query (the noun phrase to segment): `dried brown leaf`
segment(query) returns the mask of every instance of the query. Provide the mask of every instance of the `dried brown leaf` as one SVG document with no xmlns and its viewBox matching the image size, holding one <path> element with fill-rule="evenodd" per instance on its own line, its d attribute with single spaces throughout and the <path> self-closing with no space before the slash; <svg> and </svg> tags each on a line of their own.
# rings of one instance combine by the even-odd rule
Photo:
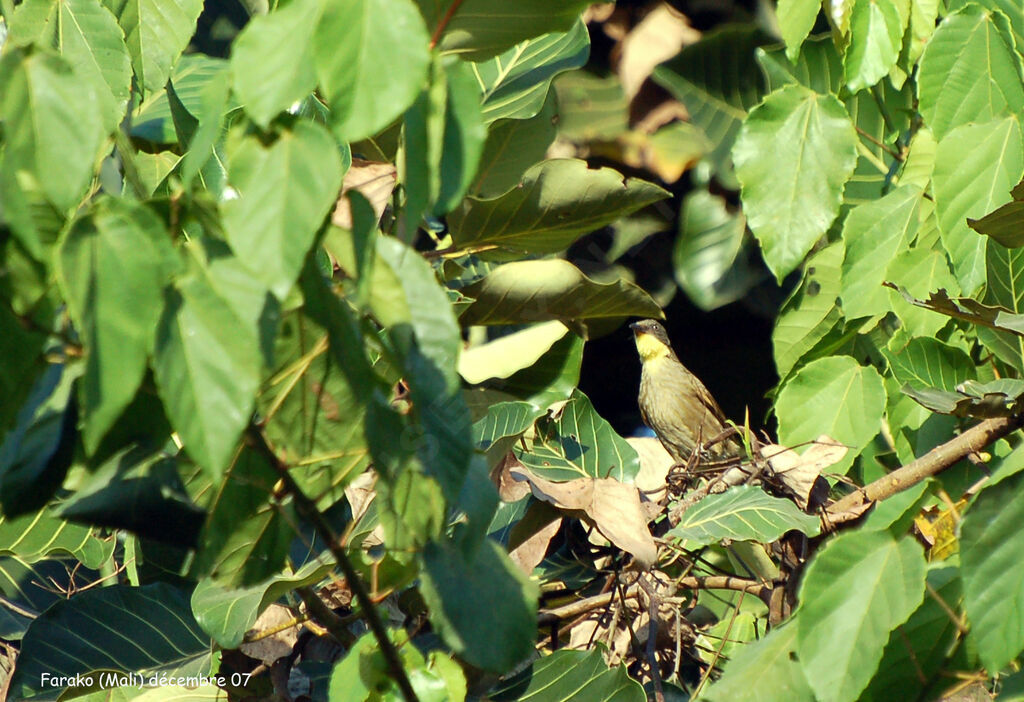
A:
<svg viewBox="0 0 1024 702">
<path fill-rule="evenodd" d="M 353 158 L 351 167 L 344 177 L 341 191 L 332 218 L 332 223 L 344 229 L 351 229 L 353 225 L 350 205 L 346 193 L 351 190 L 356 190 L 367 199 L 379 220 L 383 213 L 394 189 L 397 179 L 397 169 L 393 164 L 385 162 L 374 162 Z"/>
<path fill-rule="evenodd" d="M 822 470 L 840 461 L 849 449 L 845 446 L 827 435 L 820 435 L 802 455 L 787 447 L 769 444 L 762 447 L 762 453 L 768 460 L 773 472 L 795 496 L 798 504 L 802 509 L 806 509 L 811 491 Z"/>
</svg>

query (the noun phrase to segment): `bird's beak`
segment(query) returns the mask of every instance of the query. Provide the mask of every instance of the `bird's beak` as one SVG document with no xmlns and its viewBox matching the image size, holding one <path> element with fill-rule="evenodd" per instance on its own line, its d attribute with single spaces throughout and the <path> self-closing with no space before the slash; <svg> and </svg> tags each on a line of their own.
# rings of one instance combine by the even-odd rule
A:
<svg viewBox="0 0 1024 702">
<path fill-rule="evenodd" d="M 636 333 L 640 331 L 640 326 L 639 322 L 634 322 L 629 325 L 630 328 Z"/>
</svg>

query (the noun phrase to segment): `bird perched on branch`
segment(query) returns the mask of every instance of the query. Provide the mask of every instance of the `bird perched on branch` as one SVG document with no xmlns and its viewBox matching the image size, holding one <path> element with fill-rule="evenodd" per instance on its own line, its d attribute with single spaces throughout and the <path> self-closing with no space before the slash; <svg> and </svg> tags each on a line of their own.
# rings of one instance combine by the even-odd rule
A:
<svg viewBox="0 0 1024 702">
<path fill-rule="evenodd" d="M 665 328 L 657 321 L 649 319 L 631 324 L 637 349 L 642 363 L 642 372 L 638 402 L 644 422 L 652 429 L 677 464 L 686 465 L 699 442 L 703 454 L 716 461 L 742 456 L 742 448 L 735 436 L 721 438 L 729 426 L 720 407 L 703 383 L 680 362 L 672 348 Z"/>
</svg>

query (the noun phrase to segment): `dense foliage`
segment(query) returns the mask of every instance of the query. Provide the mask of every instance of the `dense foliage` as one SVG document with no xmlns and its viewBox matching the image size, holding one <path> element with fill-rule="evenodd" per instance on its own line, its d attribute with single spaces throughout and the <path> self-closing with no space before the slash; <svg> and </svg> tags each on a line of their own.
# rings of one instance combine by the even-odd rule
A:
<svg viewBox="0 0 1024 702">
<path fill-rule="evenodd" d="M 222 59 L 191 49 L 202 0 L 0 0 L 0 641 L 8 699 L 215 697 L 337 700 L 498 698 L 634 700 L 685 692 L 710 700 L 878 700 L 934 697 L 961 683 L 1012 696 L 1021 686 L 1024 488 L 1019 399 L 1024 395 L 1024 132 L 1024 9 L 1003 1 L 851 0 L 779 0 L 776 14 L 695 31 L 665 5 L 621 19 L 576 0 L 468 0 L 300 0 L 245 3 L 253 14 Z M 656 442 L 622 439 L 577 388 L 584 343 L 634 317 L 659 317 L 666 292 L 639 288 L 618 260 L 665 226 L 678 221 L 673 263 L 680 290 L 708 310 L 746 296 L 769 274 L 791 288 L 773 330 L 777 446 L 745 436 L 754 479 L 721 492 L 719 478 L 678 481 Z M 588 73 L 589 27 L 620 37 L 621 68 L 644 41 L 663 53 L 638 73 Z M 563 253 L 603 226 L 615 233 L 600 267 L 585 272 Z"/>
</svg>

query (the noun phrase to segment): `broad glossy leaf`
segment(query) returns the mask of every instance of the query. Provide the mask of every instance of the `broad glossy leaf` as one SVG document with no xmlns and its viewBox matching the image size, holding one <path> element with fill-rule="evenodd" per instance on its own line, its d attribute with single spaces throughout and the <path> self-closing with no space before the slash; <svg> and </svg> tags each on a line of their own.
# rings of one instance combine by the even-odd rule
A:
<svg viewBox="0 0 1024 702">
<path fill-rule="evenodd" d="M 59 679 L 101 670 L 128 673 L 143 673 L 157 671 L 171 675 L 210 675 L 212 659 L 210 641 L 193 618 L 187 595 L 183 590 L 163 582 L 141 587 L 118 585 L 89 589 L 57 603 L 32 622 L 22 641 L 18 667 L 10 682 L 10 693 L 17 698 L 26 698 L 36 695 L 52 695 L 65 687 L 46 685 L 43 674 Z M 97 626 L 95 622 L 104 622 L 107 626 Z"/>
<path fill-rule="evenodd" d="M 318 81 L 314 67 L 311 41 L 319 14 L 320 4 L 314 0 L 301 0 L 279 8 L 271 14 L 253 16 L 232 44 L 231 60 L 233 89 L 248 115 L 258 124 L 265 129 L 276 115 L 313 91 Z"/>
<path fill-rule="evenodd" d="M 1019 553 L 1022 535 L 1019 526 L 1024 516 L 1024 504 L 1018 497 L 1024 486 L 1024 476 L 1017 474 L 982 491 L 969 507 L 961 525 L 959 542 L 965 607 L 971 626 L 971 635 L 983 664 L 990 670 L 1001 670 L 1024 649 L 1024 623 L 1018 603 L 1024 598 L 1024 572 L 1015 554 Z"/>
<path fill-rule="evenodd" d="M 499 121 L 491 125 L 484 146 L 475 180 L 468 194 L 481 199 L 495 198 L 509 191 L 520 182 L 526 170 L 543 159 L 556 134 L 556 123 L 558 119 L 553 90 L 539 112 L 531 119 L 511 119 Z"/>
<path fill-rule="evenodd" d="M 528 119 L 536 115 L 544 104 L 551 81 L 557 74 L 583 66 L 588 58 L 590 42 L 586 26 L 578 19 L 569 31 L 547 34 L 522 42 L 508 51 L 485 62 L 471 64 L 481 92 L 482 114 L 485 122 L 490 123 L 503 118 Z"/>
<path fill-rule="evenodd" d="M 988 240 L 986 263 L 987 270 L 985 295 L 982 301 L 988 305 L 1001 307 L 1016 313 L 1024 313 L 1024 248 L 1008 249 L 993 240 Z M 1000 359 L 1015 368 L 1020 372 L 1024 372 L 1024 339 L 1017 335 L 1005 331 L 986 328 L 978 328 L 978 339 Z"/>
<path fill-rule="evenodd" d="M 909 18 L 907 3 L 902 3 L 897 0 L 856 0 L 853 5 L 850 21 L 850 43 L 845 52 L 844 63 L 846 81 L 851 92 L 855 92 L 873 85 L 887 75 L 896 62 L 900 52 L 904 31 Z"/>
<path fill-rule="evenodd" d="M 457 53 L 467 60 L 480 61 L 489 59 L 528 39 L 551 33 L 568 31 L 588 4 L 587 0 L 520 0 L 516 6 L 516 12 L 511 13 L 503 0 L 417 0 L 432 35 L 432 47 L 435 43 L 445 52 Z"/>
<path fill-rule="evenodd" d="M 341 141 L 355 141 L 374 134 L 403 113 L 420 91 L 430 60 L 428 34 L 421 15 L 412 0 L 340 0 L 326 3 L 313 36 L 312 45 L 316 75 L 330 107 L 332 129 Z"/>
<path fill-rule="evenodd" d="M 833 96 L 821 96 L 801 86 L 790 85 L 773 92 L 747 117 L 733 150 L 737 176 L 742 184 L 742 198 L 748 224 L 760 242 L 767 264 L 779 280 L 799 265 L 815 243 L 826 231 L 838 213 L 844 187 L 856 164 L 856 133 L 843 105 Z"/>
<path fill-rule="evenodd" d="M 844 252 L 843 242 L 837 242 L 819 251 L 809 258 L 801 283 L 784 303 L 777 317 L 772 335 L 773 351 L 777 373 L 784 379 L 842 319 L 842 311 L 837 303 L 840 291 L 840 265 Z"/>
<path fill-rule="evenodd" d="M 934 387 L 952 390 L 960 383 L 975 376 L 974 365 L 969 356 L 960 349 L 932 338 L 924 337 L 914 337 L 904 348 L 897 352 L 884 352 L 889 363 L 891 372 L 899 383 L 910 383 L 919 387 Z"/>
<path fill-rule="evenodd" d="M 821 527 L 817 517 L 801 512 L 792 500 L 769 496 L 758 486 L 743 485 L 731 488 L 724 493 L 708 496 L 686 510 L 678 524 L 669 531 L 669 535 L 686 541 L 687 548 L 710 545 L 725 539 L 771 543 L 788 531 L 797 530 L 811 536 L 816 535 Z"/>
<path fill-rule="evenodd" d="M 559 340 L 567 334 L 568 330 L 565 325 L 557 321 L 550 321 L 526 327 L 465 350 L 460 354 L 458 370 L 463 379 L 470 384 L 480 383 L 491 378 L 506 378 L 523 369 L 531 366 Z"/>
<path fill-rule="evenodd" d="M 498 198 L 490 200 L 467 199 L 461 208 L 453 212 L 448 220 L 455 246 L 482 252 L 497 250 L 517 252 L 546 253 L 564 250 L 582 235 L 606 225 L 618 218 L 669 196 L 667 192 L 655 185 L 638 179 L 628 178 L 609 168 L 592 169 L 583 161 L 575 159 L 556 159 L 543 162 L 527 170 L 519 187 Z"/>
<path fill-rule="evenodd" d="M 724 199 L 701 189 L 691 194 L 684 200 L 679 219 L 679 235 L 676 240 L 673 257 L 676 280 L 692 301 L 703 309 L 710 309 L 732 302 L 746 292 L 744 287 L 734 285 L 729 273 L 737 264 L 736 260 L 742 248 L 746 221 L 742 214 L 729 211 Z"/>
<path fill-rule="evenodd" d="M 124 116 L 130 91 L 131 69 L 129 54 L 116 19 L 98 0 L 30 0 L 18 6 L 11 21 L 9 41 L 18 44 L 29 41 L 53 47 L 75 67 L 75 73 L 90 83 L 100 104 L 105 132 L 111 132 Z"/>
<path fill-rule="evenodd" d="M 187 150 L 181 162 L 180 171 L 183 185 L 187 188 L 209 159 L 216 155 L 214 149 L 222 134 L 221 125 L 228 105 L 229 89 L 229 77 L 226 71 L 216 75 L 202 87 L 196 118 L 198 123 L 194 133 L 187 143 Z M 177 95 L 172 82 L 168 86 L 169 95 Z M 211 187 L 211 192 L 218 192 Z"/>
<path fill-rule="evenodd" d="M 634 448 L 613 429 L 595 410 L 586 395 L 576 390 L 567 404 L 539 422 L 532 445 L 527 449 L 516 448 L 515 452 L 520 461 L 538 476 L 551 480 L 570 480 L 580 478 L 613 478 L 622 482 L 631 483 L 639 471 L 639 459 Z"/>
<path fill-rule="evenodd" d="M 895 282 L 913 294 L 925 296 L 931 291 L 945 290 L 957 295 L 960 289 L 959 284 L 950 269 L 945 253 L 924 248 L 914 248 L 897 255 L 890 263 L 885 272 L 886 282 Z M 917 307 L 906 301 L 901 294 L 889 289 L 888 293 L 891 308 L 900 319 L 908 333 L 914 336 L 931 336 L 946 325 L 947 320 Z"/>
<path fill-rule="evenodd" d="M 772 91 L 791 83 L 803 85 L 820 94 L 839 94 L 843 80 L 843 72 L 842 59 L 831 37 L 815 35 L 806 40 L 801 48 L 799 57 L 794 63 L 789 60 L 784 46 L 772 45 L 758 47 L 755 51 L 757 62 L 767 78 L 767 90 Z"/>
<path fill-rule="evenodd" d="M 587 700 L 595 702 L 644 702 L 646 696 L 640 684 L 629 676 L 623 664 L 610 669 L 605 661 L 600 647 L 595 647 L 588 651 L 560 650 L 539 659 L 526 670 L 499 684 L 489 696 L 497 702 L 511 702 L 524 699 L 539 698 L 554 700 L 571 700 L 585 694 Z"/>
<path fill-rule="evenodd" d="M 98 531 L 91 527 L 71 523 L 55 516 L 46 508 L 35 513 L 15 518 L 0 517 L 0 543 L 5 544 L 0 549 L 0 557 L 14 556 L 27 564 L 56 556 L 70 556 L 80 561 L 88 568 L 96 569 L 109 559 L 113 552 L 114 542 L 110 539 L 102 540 Z"/>
<path fill-rule="evenodd" d="M 85 344 L 87 360 L 79 395 L 84 416 L 83 438 L 88 453 L 94 452 L 105 434 L 133 398 L 146 370 L 148 358 L 154 343 L 154 330 L 163 310 L 164 288 L 177 261 L 164 225 L 152 211 L 143 205 L 108 197 L 86 216 L 76 221 L 62 241 L 58 262 L 58 277 L 77 328 Z"/>
<path fill-rule="evenodd" d="M 1000 12 L 1009 20 L 1017 47 L 1024 45 L 1024 8 L 1015 0 L 951 0 L 948 4 L 948 11 L 952 13 L 962 9 L 970 4 L 976 4 L 988 9 Z"/>
<path fill-rule="evenodd" d="M 473 438 L 477 448 L 486 452 L 489 465 L 493 466 L 506 455 L 516 441 L 532 426 L 543 410 L 525 401 L 496 402 L 489 407 L 485 416 L 473 424 Z"/>
<path fill-rule="evenodd" d="M 342 180 L 341 160 L 334 139 L 322 126 L 301 119 L 281 132 L 269 143 L 255 135 L 245 137 L 229 146 L 228 179 L 239 196 L 224 203 L 224 223 L 229 241 L 236 255 L 282 301 L 296 280 L 318 230 L 335 202 Z"/>
<path fill-rule="evenodd" d="M 937 138 L 941 140 L 954 128 L 972 122 L 981 123 L 1020 112 L 1024 107 L 1024 73 L 1006 17 L 973 3 L 945 18 L 929 41 L 921 58 L 918 80 L 919 110 Z"/>
<path fill-rule="evenodd" d="M 849 318 L 883 314 L 889 310 L 888 294 L 882 285 L 885 279 L 885 268 L 878 265 L 878 261 L 889 261 L 911 241 L 918 228 L 918 213 L 922 190 L 915 186 L 901 186 L 878 200 L 860 205 L 851 210 L 844 223 L 842 236 L 846 246 L 846 254 L 842 269 L 842 308 Z"/>
<path fill-rule="evenodd" d="M 554 84 L 558 107 L 558 134 L 568 139 L 581 142 L 594 141 L 611 141 L 628 132 L 628 103 L 621 83 L 616 74 L 600 77 L 586 70 L 569 71 L 557 77 Z"/>
<path fill-rule="evenodd" d="M 154 92 L 163 88 L 174 64 L 195 32 L 196 22 L 203 7 L 203 0 L 104 0 L 108 7 L 114 12 L 125 35 L 125 42 L 130 52 L 136 78 L 145 92 Z"/>
<path fill-rule="evenodd" d="M 785 52 L 788 60 L 795 61 L 800 54 L 801 46 L 813 27 L 815 21 L 821 8 L 821 3 L 816 0 L 780 0 L 776 11 L 780 30 L 785 46 Z"/>
<path fill-rule="evenodd" d="M 422 552 L 422 592 L 429 609 L 429 618 L 436 631 L 455 653 L 476 667 L 495 672 L 507 672 L 532 651 L 536 630 L 537 587 L 523 575 L 498 544 L 487 540 L 470 557 L 448 544 L 429 542 Z"/>
<path fill-rule="evenodd" d="M 884 532 L 854 532 L 843 534 L 828 543 L 809 564 L 800 591 L 801 608 L 793 623 L 797 629 L 796 650 L 805 675 L 818 698 L 824 702 L 851 702 L 857 699 L 874 674 L 891 631 L 906 621 L 920 604 L 925 592 L 925 559 L 920 545 L 908 536 L 898 541 Z"/>
<path fill-rule="evenodd" d="M 982 124 L 968 124 L 954 128 L 938 143 L 933 178 L 933 188 L 937 214 L 943 245 L 949 254 L 962 289 L 967 295 L 975 292 L 985 280 L 985 238 L 969 228 L 965 218 L 981 216 L 1009 200 L 1009 192 L 1024 176 L 1024 146 L 1019 119 L 1013 116 Z"/>
<path fill-rule="evenodd" d="M 256 328 L 241 318 L 226 299 L 218 294 L 201 270 L 194 270 L 179 281 L 167 295 L 166 306 L 157 330 L 154 364 L 155 378 L 170 420 L 184 443 L 186 452 L 213 477 L 220 476 L 231 460 L 238 438 L 249 422 L 262 365 Z"/>
<path fill-rule="evenodd" d="M 676 57 L 656 68 L 652 74 L 653 79 L 668 90 L 687 107 L 691 121 L 703 129 L 712 146 L 711 160 L 719 171 L 730 171 L 730 151 L 748 111 L 758 103 L 765 91 L 765 82 L 754 58 L 754 50 L 769 39 L 751 26 L 734 25 L 707 34 L 697 43 L 684 48 Z"/>
<path fill-rule="evenodd" d="M 636 316 L 660 316 L 660 309 L 653 299 L 639 287 L 622 279 L 606 284 L 594 282 L 568 261 L 560 259 L 513 262 L 499 266 L 481 281 L 462 290 L 475 300 L 461 315 L 462 324 L 516 324 L 526 322 L 554 320 L 568 321 Z"/>
<path fill-rule="evenodd" d="M 811 441 L 824 433 L 852 449 L 844 460 L 830 470 L 841 472 L 852 463 L 853 458 L 878 433 L 885 404 L 885 393 L 882 380 L 874 368 L 861 366 L 850 356 L 834 356 L 816 360 L 801 368 L 788 380 L 779 393 L 775 408 L 779 419 L 779 440 L 781 444 L 792 447 L 799 446 L 802 442 Z"/>
<path fill-rule="evenodd" d="M 720 680 L 711 685 L 707 690 L 706 697 L 710 702 L 729 702 L 736 699 L 747 699 L 751 702 L 775 702 L 781 696 L 791 702 L 815 702 L 815 697 L 795 656 L 797 625 L 790 625 L 773 629 L 768 635 L 756 642 L 744 645 L 731 657 Z M 757 679 L 757 684 L 750 684 L 753 679 Z"/>
<path fill-rule="evenodd" d="M 202 111 L 202 95 L 204 88 L 222 74 L 229 71 L 229 64 L 227 60 L 213 58 L 202 54 L 185 54 L 175 65 L 170 79 L 174 85 L 174 90 L 182 107 L 197 120 Z M 161 90 L 147 96 L 134 112 L 131 133 L 133 137 L 160 144 L 169 144 L 178 143 L 167 91 Z"/>
</svg>

